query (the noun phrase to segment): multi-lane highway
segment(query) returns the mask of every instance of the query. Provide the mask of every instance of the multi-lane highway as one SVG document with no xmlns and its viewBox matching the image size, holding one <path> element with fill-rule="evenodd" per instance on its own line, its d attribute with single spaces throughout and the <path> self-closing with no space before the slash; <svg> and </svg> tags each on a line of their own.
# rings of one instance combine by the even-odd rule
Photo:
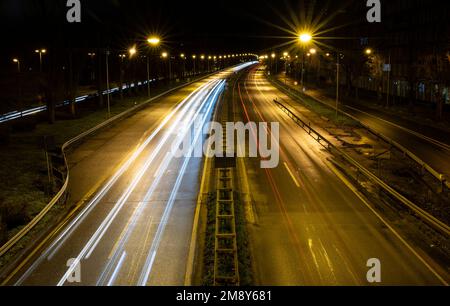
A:
<svg viewBox="0 0 450 306">
<path fill-rule="evenodd" d="M 327 160 L 329 156 L 317 142 L 299 127 L 272 102 L 276 98 L 296 104 L 272 86 L 265 78 L 263 72 L 255 68 L 248 74 L 243 76 L 235 86 L 235 101 L 244 121 L 269 122 L 280 122 L 280 165 L 274 169 L 260 169 L 257 160 L 247 159 L 246 162 L 254 213 L 256 222 L 250 228 L 257 282 L 262 285 L 368 285 L 367 274 L 368 270 L 367 263 L 369 259 L 375 258 L 380 260 L 382 269 L 382 285 L 437 285 L 449 283 L 448 267 L 440 267 L 424 254 L 417 250 L 379 214 L 368 201 L 352 192 L 351 186 Z"/>
<path fill-rule="evenodd" d="M 105 149 L 104 159 L 108 157 L 107 151 L 109 143 L 115 143 L 124 154 L 123 160 L 74 217 L 61 226 L 41 249 L 10 277 L 9 284 L 24 285 L 183 285 L 184 281 L 187 257 L 189 249 L 202 158 L 195 158 L 188 155 L 178 158 L 172 155 L 173 149 L 179 147 L 185 135 L 192 134 L 192 141 L 186 152 L 190 152 L 203 137 L 202 130 L 193 124 L 209 122 L 213 110 L 224 88 L 225 80 L 230 74 L 243 68 L 249 64 L 243 64 L 192 85 L 189 93 L 180 101 L 159 109 L 160 118 L 159 123 L 153 126 L 154 122 L 147 121 L 148 127 L 152 127 L 145 135 L 138 146 L 124 150 L 115 138 L 124 137 L 123 133 L 112 134 L 105 131 L 104 137 L 110 138 L 95 149 L 98 153 Z M 128 126 L 128 135 L 132 134 L 133 126 Z M 89 181 L 89 169 L 83 172 Z M 156 111 L 153 107 L 142 113 Z M 174 93 L 177 100 L 180 93 Z M 142 121 L 136 128 L 142 128 Z M 125 141 L 122 146 L 130 145 Z M 84 177 L 75 178 L 82 181 Z M 95 172 L 95 164 L 91 168 Z"/>
<path fill-rule="evenodd" d="M 81 203 L 79 210 L 44 241 L 32 256 L 17 267 L 6 281 L 12 285 L 184 285 L 196 201 L 198 196 L 202 158 L 186 156 L 177 158 L 168 153 L 181 144 L 182 136 L 189 134 L 193 137 L 187 152 L 204 137 L 200 128 L 190 129 L 199 120 L 203 124 L 209 121 L 225 87 L 225 79 L 233 73 L 245 69 L 246 64 L 200 81 L 170 95 L 110 130 L 100 133 L 73 154 L 72 165 L 75 170 L 82 166 L 82 171 L 73 171 L 72 201 Z M 274 97 L 295 103 L 268 83 L 262 71 L 254 67 L 242 74 L 232 86 L 235 121 L 280 122 L 280 163 L 275 169 L 261 169 L 259 159 L 245 159 L 254 218 L 249 226 L 256 285 L 367 285 L 367 264 L 370 259 L 380 259 L 383 285 L 440 285 L 449 283 L 448 267 L 442 267 L 406 239 L 363 197 L 354 192 L 351 185 L 327 160 L 330 156 L 273 103 Z M 89 173 L 109 168 L 107 179 L 96 187 L 89 198 L 83 199 L 84 191 L 96 184 Z"/>
</svg>

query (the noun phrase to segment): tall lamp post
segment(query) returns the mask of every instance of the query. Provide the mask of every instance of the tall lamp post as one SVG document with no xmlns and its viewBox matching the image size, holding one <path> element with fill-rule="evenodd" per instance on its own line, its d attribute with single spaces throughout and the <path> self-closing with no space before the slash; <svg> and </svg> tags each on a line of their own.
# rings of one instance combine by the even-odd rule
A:
<svg viewBox="0 0 450 306">
<path fill-rule="evenodd" d="M 17 64 L 18 73 L 22 72 L 21 71 L 20 64 L 20 60 L 16 58 L 15 59 L 14 57 L 13 62 Z"/>
<path fill-rule="evenodd" d="M 164 59 L 168 59 L 169 71 L 169 83 L 170 83 L 172 76 L 171 62 L 171 58 L 167 52 L 163 52 L 161 56 Z"/>
<path fill-rule="evenodd" d="M 285 61 L 285 84 L 287 84 L 287 72 L 288 74 L 287 67 L 287 63 L 289 54 L 286 52 L 283 53 L 283 54 Z"/>
<path fill-rule="evenodd" d="M 109 59 L 110 51 L 108 50 L 106 50 L 106 58 L 105 56 L 106 64 L 106 76 L 107 94 L 107 102 L 108 114 L 108 118 L 112 117 L 111 116 L 110 99 L 110 91 L 109 72 Z"/>
<path fill-rule="evenodd" d="M 303 91 L 304 85 L 304 73 L 305 55 L 305 48 L 308 43 L 312 40 L 312 38 L 311 34 L 307 33 L 303 33 L 299 36 L 299 40 L 302 45 L 303 49 L 302 56 L 302 62 L 301 81 L 301 85 Z"/>
<path fill-rule="evenodd" d="M 148 96 L 150 99 L 151 95 L 150 78 L 150 55 L 147 55 L 147 82 Z M 147 41 L 151 47 L 155 48 L 160 44 L 161 40 L 159 37 L 153 36 L 149 38 L 148 39 Z"/>
<path fill-rule="evenodd" d="M 276 54 L 274 53 L 271 54 L 271 60 L 272 58 L 271 63 L 271 70 L 273 70 L 273 62 L 275 61 L 276 63 L 276 68 L 277 66 L 277 61 L 274 59 L 276 58 Z M 277 67 L 276 70 L 275 74 L 277 74 Z"/>
<path fill-rule="evenodd" d="M 182 65 L 183 69 L 182 70 L 182 78 L 184 81 L 186 74 L 186 57 L 184 53 L 183 52 L 180 56 L 181 60 L 183 64 Z"/>
<path fill-rule="evenodd" d="M 43 58 L 43 54 L 46 54 L 47 50 L 46 49 L 42 49 L 38 50 L 39 49 L 35 50 L 35 53 L 39 54 L 40 66 L 40 71 L 42 74 Z"/>
<path fill-rule="evenodd" d="M 196 74 L 196 60 L 197 56 L 195 55 L 192 56 L 193 60 L 193 64 L 194 72 L 194 77 Z"/>
</svg>

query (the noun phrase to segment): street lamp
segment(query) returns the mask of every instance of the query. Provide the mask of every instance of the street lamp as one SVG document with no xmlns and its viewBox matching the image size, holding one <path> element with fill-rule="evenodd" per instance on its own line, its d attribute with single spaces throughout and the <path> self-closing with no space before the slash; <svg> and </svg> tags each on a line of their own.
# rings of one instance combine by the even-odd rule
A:
<svg viewBox="0 0 450 306">
<path fill-rule="evenodd" d="M 171 67 L 171 60 L 168 53 L 167 52 L 163 52 L 161 55 L 162 58 L 164 59 L 168 59 L 169 61 L 169 83 L 170 81 L 172 76 Z"/>
<path fill-rule="evenodd" d="M 309 43 L 312 39 L 312 38 L 311 34 L 307 33 L 303 33 L 299 35 L 299 38 L 300 42 L 305 43 L 303 44 Z"/>
<path fill-rule="evenodd" d="M 21 72 L 20 65 L 20 60 L 16 58 L 15 59 L 14 57 L 13 62 L 17 64 L 18 72 L 20 73 Z"/>
<path fill-rule="evenodd" d="M 272 53 L 271 56 L 272 59 L 271 64 L 272 62 L 271 67 L 272 65 L 271 69 L 273 70 L 273 61 L 275 61 L 276 69 L 275 74 L 279 73 L 278 72 L 278 61 L 275 60 L 276 56 L 276 54 L 274 53 Z"/>
<path fill-rule="evenodd" d="M 182 53 L 181 52 L 180 57 L 183 63 L 182 67 L 183 65 L 182 78 L 184 79 L 186 75 L 186 57 L 184 53 Z"/>
<path fill-rule="evenodd" d="M 147 82 L 148 96 L 150 99 L 151 95 L 150 78 L 150 54 L 147 54 Z M 155 36 L 152 36 L 147 39 L 148 44 L 152 47 L 155 48 L 160 44 L 161 40 L 160 38 Z"/>
<path fill-rule="evenodd" d="M 135 47 L 133 47 L 128 50 L 128 51 L 130 58 L 134 57 L 136 55 L 137 51 Z"/>
<path fill-rule="evenodd" d="M 288 70 L 287 72 L 288 60 L 289 56 L 288 52 L 284 52 L 283 54 L 285 62 L 285 84 L 287 84 L 287 76 Z"/>
<path fill-rule="evenodd" d="M 365 51 L 366 56 L 367 55 L 371 55 L 373 52 L 373 50 L 369 48 L 368 47 Z"/>
<path fill-rule="evenodd" d="M 42 63 L 43 59 L 42 58 L 43 54 L 46 54 L 47 50 L 45 49 L 38 49 L 34 51 L 36 52 L 34 53 L 38 53 L 39 54 L 40 62 L 40 72 L 42 72 Z"/>
<path fill-rule="evenodd" d="M 192 56 L 193 61 L 194 75 L 195 77 L 196 73 L 196 60 L 197 56 L 195 55 Z"/>
<path fill-rule="evenodd" d="M 154 37 L 149 37 L 147 41 L 150 45 L 155 46 L 155 47 L 160 44 L 160 38 L 156 37 L 152 36 Z"/>
<path fill-rule="evenodd" d="M 301 85 L 303 91 L 304 85 L 304 75 L 305 57 L 305 46 L 312 40 L 312 36 L 310 33 L 304 32 L 299 35 L 299 40 L 300 42 L 303 46 L 302 66 L 301 77 Z M 311 50 L 313 50 L 312 48 Z M 315 49 L 314 50 L 315 52 Z"/>
</svg>

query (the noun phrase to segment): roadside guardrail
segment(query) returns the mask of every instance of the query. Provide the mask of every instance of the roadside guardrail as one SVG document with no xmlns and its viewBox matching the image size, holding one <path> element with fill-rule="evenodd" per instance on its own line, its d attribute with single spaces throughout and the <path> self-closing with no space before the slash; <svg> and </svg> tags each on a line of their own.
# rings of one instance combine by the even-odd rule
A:
<svg viewBox="0 0 450 306">
<path fill-rule="evenodd" d="M 318 132 L 296 115 L 294 112 L 284 105 L 276 100 L 274 100 L 277 106 L 310 135 L 320 144 L 333 154 L 333 150 L 353 166 L 368 179 L 377 185 L 413 212 L 434 229 L 446 235 L 450 235 L 450 227 L 430 214 L 419 207 L 411 201 L 402 195 L 371 172 L 347 154 L 333 144 Z"/>
<path fill-rule="evenodd" d="M 422 170 L 426 171 L 439 181 L 443 190 L 445 186 L 450 189 L 450 183 L 445 175 L 436 170 L 412 152 L 397 142 L 393 140 L 381 133 L 364 124 L 358 119 L 350 114 L 347 113 L 341 109 L 337 109 L 339 113 L 350 118 L 366 129 L 375 136 L 401 151 L 402 153 L 420 166 Z M 298 91 L 296 89 L 294 94 L 291 90 L 286 89 L 284 85 L 280 84 L 281 83 L 274 79 L 268 78 L 275 86 L 288 95 L 293 95 L 298 97 L 296 98 L 304 98 L 298 95 L 305 95 Z M 318 102 L 324 106 L 331 109 L 336 110 L 336 108 L 316 98 L 311 96 L 306 96 Z"/>
<path fill-rule="evenodd" d="M 88 137 L 109 126 L 129 116 L 146 107 L 152 102 L 168 94 L 214 75 L 220 71 L 215 72 L 201 77 L 192 81 L 173 88 L 129 109 L 107 120 L 87 131 L 86 131 L 63 144 L 61 148 L 64 161 L 67 171 L 63 186 L 61 188 L 51 201 L 43 208 L 39 214 L 35 216 L 32 220 L 8 241 L 0 247 L 0 258 L 9 251 L 33 229 L 55 205 L 60 203 L 66 200 L 67 190 L 70 178 L 70 173 L 67 161 L 67 151 L 78 143 L 84 140 Z"/>
</svg>

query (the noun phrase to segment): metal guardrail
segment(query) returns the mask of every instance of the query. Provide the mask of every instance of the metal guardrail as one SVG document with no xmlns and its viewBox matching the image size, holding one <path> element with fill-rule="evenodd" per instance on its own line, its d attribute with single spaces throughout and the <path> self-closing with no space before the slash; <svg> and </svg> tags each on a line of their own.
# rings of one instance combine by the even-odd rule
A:
<svg viewBox="0 0 450 306">
<path fill-rule="evenodd" d="M 419 207 L 411 201 L 402 195 L 371 172 L 347 154 L 333 144 L 309 125 L 307 124 L 286 106 L 276 100 L 274 100 L 278 107 L 292 119 L 303 129 L 310 135 L 316 139 L 319 143 L 332 153 L 332 150 L 334 150 L 349 163 L 355 167 L 367 178 L 376 184 L 407 207 L 423 220 L 436 230 L 446 235 L 450 235 L 450 227 L 430 214 Z"/>
<path fill-rule="evenodd" d="M 216 71 L 214 73 L 204 76 L 171 89 L 152 98 L 142 103 L 107 120 L 87 131 L 70 140 L 63 144 L 62 148 L 62 153 L 67 171 L 63 186 L 50 202 L 45 206 L 39 214 L 6 243 L 0 247 L 0 258 L 9 251 L 34 228 L 54 206 L 64 200 L 69 182 L 70 176 L 66 153 L 70 148 L 87 137 L 112 124 L 127 117 L 145 107 L 150 103 L 172 92 L 207 78 L 217 73 Z"/>
<path fill-rule="evenodd" d="M 450 188 L 450 183 L 445 175 L 437 171 L 432 167 L 416 155 L 397 142 L 393 140 L 381 133 L 373 129 L 360 121 L 360 120 L 353 116 L 338 108 L 339 113 L 350 118 L 366 129 L 371 133 L 382 140 L 401 151 L 403 154 L 407 156 L 420 166 L 424 170 L 425 170 L 429 173 L 441 183 L 442 187 L 447 186 L 445 187 Z M 277 87 L 283 91 L 287 94 L 293 94 L 292 91 L 288 90 L 277 80 L 273 80 L 269 78 L 269 80 L 278 85 Z M 320 103 L 324 106 L 331 109 L 336 110 L 336 108 L 314 97 L 308 95 L 307 97 L 312 99 Z M 294 89 L 294 91 L 301 95 L 303 95 L 302 93 Z"/>
</svg>

